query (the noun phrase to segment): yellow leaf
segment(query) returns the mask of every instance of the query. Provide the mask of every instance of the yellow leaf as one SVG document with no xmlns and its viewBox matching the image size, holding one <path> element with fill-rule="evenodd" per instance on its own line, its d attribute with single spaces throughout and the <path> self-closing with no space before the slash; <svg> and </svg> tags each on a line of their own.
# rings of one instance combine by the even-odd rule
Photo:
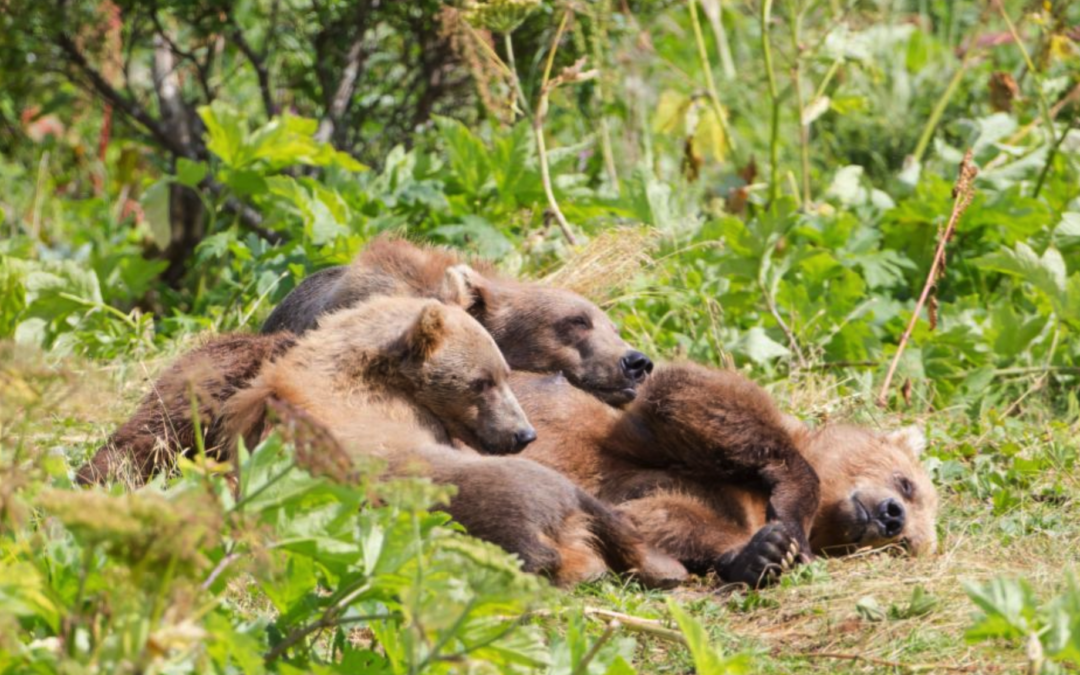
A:
<svg viewBox="0 0 1080 675">
<path fill-rule="evenodd" d="M 708 155 L 718 162 L 723 160 L 726 154 L 727 142 L 724 132 L 724 127 L 713 106 L 703 106 L 699 113 L 699 120 L 694 133 L 693 143 L 697 152 L 702 155 Z"/>
<path fill-rule="evenodd" d="M 662 133 L 677 134 L 681 133 L 685 118 L 691 102 L 689 98 L 677 92 L 666 90 L 661 94 L 654 120 L 654 130 Z"/>
</svg>

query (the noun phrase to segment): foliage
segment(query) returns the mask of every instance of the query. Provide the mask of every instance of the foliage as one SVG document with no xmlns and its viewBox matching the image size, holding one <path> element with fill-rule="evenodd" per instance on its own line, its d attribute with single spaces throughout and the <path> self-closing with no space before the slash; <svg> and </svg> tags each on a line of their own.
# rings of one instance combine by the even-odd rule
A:
<svg viewBox="0 0 1080 675">
<path fill-rule="evenodd" d="M 1030 586 L 1022 580 L 998 578 L 983 584 L 966 583 L 965 588 L 970 598 L 980 611 L 973 625 L 967 632 L 967 639 L 972 642 L 1000 639 L 1024 645 L 1029 663 L 1029 673 L 1050 673 L 1065 672 L 1069 665 L 1075 667 L 1080 661 L 1080 591 L 1074 579 L 1069 579 L 1062 593 L 1046 602 L 1040 602 Z"/>
</svg>

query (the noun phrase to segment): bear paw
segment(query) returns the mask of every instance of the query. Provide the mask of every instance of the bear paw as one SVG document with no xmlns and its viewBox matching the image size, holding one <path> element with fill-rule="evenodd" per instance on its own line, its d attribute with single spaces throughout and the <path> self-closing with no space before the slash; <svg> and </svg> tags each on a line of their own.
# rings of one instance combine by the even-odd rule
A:
<svg viewBox="0 0 1080 675">
<path fill-rule="evenodd" d="M 761 528 L 742 549 L 722 556 L 715 566 L 721 577 L 729 582 L 744 583 L 753 588 L 760 588 L 776 582 L 782 573 L 788 572 L 810 552 L 802 551 L 797 539 L 791 535 L 786 527 L 780 523 L 772 523 Z"/>
</svg>

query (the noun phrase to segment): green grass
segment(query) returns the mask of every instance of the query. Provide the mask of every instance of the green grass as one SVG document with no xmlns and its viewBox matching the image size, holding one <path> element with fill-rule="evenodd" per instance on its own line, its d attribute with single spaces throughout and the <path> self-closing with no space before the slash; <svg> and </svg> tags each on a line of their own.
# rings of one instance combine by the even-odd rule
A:
<svg viewBox="0 0 1080 675">
<path fill-rule="evenodd" d="M 643 590 L 632 582 L 610 578 L 557 595 L 533 620 L 554 636 L 565 630 L 566 613 L 585 606 L 671 623 L 666 604 L 670 596 L 684 605 L 726 652 L 749 654 L 753 672 L 857 673 L 961 670 L 965 672 L 1015 672 L 1027 667 L 1022 645 L 1004 641 L 969 643 L 964 635 L 973 625 L 976 611 L 961 582 L 982 582 L 998 577 L 1025 578 L 1043 599 L 1060 591 L 1066 575 L 1076 572 L 1076 551 L 1080 550 L 1080 483 L 1076 470 L 1078 425 L 1056 423 L 1037 405 L 996 425 L 972 425 L 966 416 L 945 412 L 923 416 L 931 441 L 927 462 L 935 472 L 942 500 L 938 526 L 940 541 L 938 554 L 915 559 L 896 551 L 867 551 L 842 559 L 820 559 L 783 580 L 777 587 L 754 592 L 701 578 L 669 593 Z M 30 452 L 64 449 L 70 467 L 77 467 L 134 408 L 151 378 L 197 339 L 174 343 L 150 360 L 120 360 L 104 366 L 72 359 L 46 362 L 28 352 L 6 354 L 3 369 L 9 404 L 18 381 L 35 394 L 37 417 L 27 425 L 5 418 L 6 432 L 14 424 Z M 794 400 L 778 387 L 782 404 L 801 413 L 833 409 L 832 414 L 888 426 L 906 421 L 842 398 L 823 399 L 834 383 L 821 377 L 802 383 Z M 622 627 L 615 635 L 636 637 L 635 665 L 641 673 L 685 673 L 693 665 L 682 646 Z M 272 605 L 243 579 L 234 580 L 224 596 L 249 618 L 273 618 Z M 1020 460 L 1038 460 L 1042 468 L 1030 475 L 1005 475 Z M 926 606 L 910 617 L 912 596 L 918 588 L 929 597 Z M 594 640 L 603 633 L 607 619 L 596 615 L 587 621 Z M 979 469 L 961 455 L 974 446 L 986 460 Z M 987 493 L 991 473 L 1006 476 Z M 352 637 L 362 640 L 369 634 L 360 629 Z"/>
</svg>

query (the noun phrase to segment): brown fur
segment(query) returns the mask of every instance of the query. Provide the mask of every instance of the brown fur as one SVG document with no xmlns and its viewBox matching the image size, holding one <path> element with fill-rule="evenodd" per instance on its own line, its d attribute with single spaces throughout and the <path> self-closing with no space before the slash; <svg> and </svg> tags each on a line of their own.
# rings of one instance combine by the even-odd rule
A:
<svg viewBox="0 0 1080 675">
<path fill-rule="evenodd" d="M 577 392 L 561 378 L 515 373 L 512 384 L 540 437 L 523 455 L 553 468 L 629 515 L 647 541 L 698 573 L 716 571 L 723 579 L 758 585 L 794 550 L 807 554 L 839 552 L 904 540 L 915 553 L 935 547 L 936 493 L 918 459 L 919 433 L 911 430 L 883 434 L 841 424 L 814 431 L 779 413 L 765 392 L 734 373 L 684 365 L 661 367 L 645 385 L 639 400 L 625 412 L 614 411 Z M 870 511 L 894 498 L 907 513 L 903 531 L 889 537 L 862 515 L 854 499 L 862 499 Z M 904 480 L 915 488 L 909 495 L 903 493 Z M 810 535 L 800 537 L 800 526 Z"/>
<path fill-rule="evenodd" d="M 143 399 L 133 416 L 116 430 L 90 461 L 77 472 L 77 480 L 83 485 L 121 478 L 136 485 L 146 481 L 153 474 L 171 468 L 181 452 L 193 452 L 197 446 L 195 418 L 192 414 L 194 404 L 206 452 L 210 457 L 222 458 L 222 440 L 219 415 L 222 402 L 253 378 L 265 363 L 279 356 L 295 343 L 295 336 L 286 332 L 267 336 L 229 335 L 214 338 L 201 347 L 180 358 L 156 380 L 152 389 Z"/>
<path fill-rule="evenodd" d="M 446 510 L 472 534 L 519 554 L 527 570 L 547 574 L 560 583 L 573 583 L 591 578 L 607 569 L 637 573 L 648 583 L 665 586 L 678 581 L 686 573 L 676 561 L 649 550 L 626 520 L 552 470 L 526 460 L 482 456 L 467 448 L 450 447 L 451 437 L 497 452 L 503 451 L 508 432 L 521 426 L 524 417 L 508 385 L 509 371 L 496 345 L 482 327 L 462 310 L 432 301 L 406 298 L 376 298 L 356 308 L 332 314 L 282 358 L 268 365 L 250 385 L 231 399 L 225 409 L 227 435 L 240 435 L 253 443 L 262 432 L 260 413 L 272 399 L 303 412 L 328 431 L 348 454 L 383 456 L 394 474 L 418 472 L 438 482 L 454 484 L 459 490 Z"/>
<path fill-rule="evenodd" d="M 490 332 L 512 368 L 534 372 L 562 372 L 576 385 L 612 404 L 621 405 L 632 399 L 637 386 L 652 366 L 639 352 L 634 352 L 619 336 L 616 327 L 598 307 L 573 292 L 532 283 L 522 283 L 500 277 L 488 263 L 472 261 L 471 266 L 455 252 L 383 236 L 372 240 L 350 265 L 323 270 L 307 278 L 278 305 L 262 327 L 264 334 L 286 329 L 301 334 L 315 327 L 322 317 L 380 295 L 429 298 L 464 308 Z M 627 366 L 642 358 L 638 367 Z"/>
</svg>

